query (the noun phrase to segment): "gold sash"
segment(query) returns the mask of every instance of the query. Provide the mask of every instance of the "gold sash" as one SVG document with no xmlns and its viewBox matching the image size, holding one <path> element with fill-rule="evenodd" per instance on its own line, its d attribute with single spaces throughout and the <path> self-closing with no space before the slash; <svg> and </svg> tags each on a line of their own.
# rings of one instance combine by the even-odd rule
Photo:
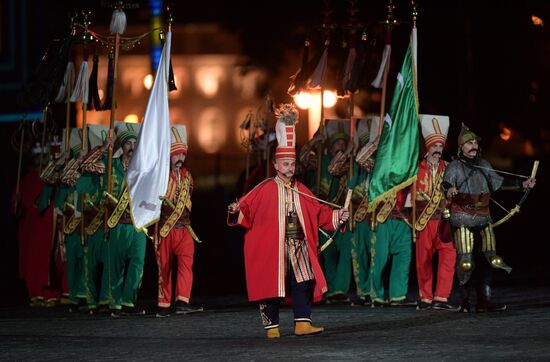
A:
<svg viewBox="0 0 550 362">
<path fill-rule="evenodd" d="M 100 211 L 98 212 L 89 224 L 85 227 L 85 231 L 86 235 L 90 236 L 96 233 L 99 227 L 102 223 L 103 221 L 103 217 L 105 213 L 105 208 L 101 207 Z"/>
<path fill-rule="evenodd" d="M 68 222 L 65 223 L 63 230 L 64 233 L 68 235 L 73 233 L 76 229 L 80 223 L 81 219 L 81 217 L 76 217 L 74 213 L 73 213 Z"/>
<path fill-rule="evenodd" d="M 439 176 L 437 180 L 433 189 L 433 193 L 429 199 L 427 200 L 428 202 L 426 206 L 422 211 L 415 224 L 415 230 L 420 231 L 424 230 L 428 222 L 436 211 L 437 211 L 443 195 L 440 189 L 443 179 L 443 170 L 437 175 Z"/>
<path fill-rule="evenodd" d="M 115 209 L 109 218 L 107 222 L 108 227 L 110 228 L 114 228 L 118 223 L 123 214 L 127 208 L 129 204 L 130 200 L 128 189 L 125 186 L 121 196 L 118 203 L 117 204 Z"/>
<path fill-rule="evenodd" d="M 362 199 L 360 204 L 354 215 L 354 220 L 357 222 L 362 222 L 365 218 L 367 214 L 368 206 L 368 197 L 366 194 Z"/>
<path fill-rule="evenodd" d="M 345 176 L 340 177 L 340 178 L 337 192 L 333 199 L 332 198 L 331 202 L 335 203 L 339 203 L 338 202 L 344 193 L 345 190 L 347 190 L 347 177 Z"/>
<path fill-rule="evenodd" d="M 161 237 L 166 237 L 171 230 L 180 218 L 185 208 L 188 204 L 189 193 L 190 185 L 190 174 L 187 172 L 183 181 L 182 189 L 178 197 L 177 203 L 175 208 L 165 223 L 161 228 L 159 233 Z"/>
<path fill-rule="evenodd" d="M 389 198 L 384 202 L 384 204 L 378 213 L 376 217 L 376 221 L 379 223 L 384 223 L 395 206 L 397 201 L 397 198 L 398 197 L 394 196 Z"/>
</svg>

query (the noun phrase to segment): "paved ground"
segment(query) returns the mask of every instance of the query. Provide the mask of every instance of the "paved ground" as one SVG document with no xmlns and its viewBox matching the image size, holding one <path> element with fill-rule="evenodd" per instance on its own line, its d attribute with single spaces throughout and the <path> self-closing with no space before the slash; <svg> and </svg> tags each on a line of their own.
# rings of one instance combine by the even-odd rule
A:
<svg viewBox="0 0 550 362">
<path fill-rule="evenodd" d="M 197 298 L 206 308 L 205 312 L 193 315 L 156 318 L 152 314 L 141 317 L 114 318 L 67 313 L 63 307 L 48 309 L 13 308 L 0 310 L 0 359 L 5 360 L 225 360 L 251 361 L 258 360 L 296 360 L 300 359 L 333 360 L 550 360 L 550 288 L 499 288 L 494 296 L 509 305 L 508 311 L 497 313 L 455 313 L 436 311 L 417 311 L 411 308 L 391 308 L 373 309 L 369 307 L 342 305 L 317 305 L 314 309 L 314 321 L 326 328 L 326 332 L 316 337 L 296 337 L 292 335 L 292 317 L 290 309 L 284 308 L 281 315 L 282 339 L 273 341 L 265 339 L 256 306 L 247 304 L 241 297 Z"/>
</svg>

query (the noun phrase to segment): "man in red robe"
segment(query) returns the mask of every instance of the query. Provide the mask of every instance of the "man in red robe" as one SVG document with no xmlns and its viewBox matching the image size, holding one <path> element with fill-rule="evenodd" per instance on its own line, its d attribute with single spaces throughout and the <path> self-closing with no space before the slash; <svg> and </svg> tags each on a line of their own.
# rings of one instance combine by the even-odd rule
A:
<svg viewBox="0 0 550 362">
<path fill-rule="evenodd" d="M 449 125 L 449 118 L 445 116 L 421 115 L 421 126 L 427 152 L 424 158 L 420 163 L 416 185 L 416 218 L 415 229 L 418 233 L 416 243 L 416 265 L 420 299 L 418 306 L 419 310 L 431 308 L 438 310 L 458 311 L 459 307 L 449 303 L 449 298 L 453 284 L 454 270 L 456 259 L 456 251 L 450 238 L 446 238 L 439 232 L 447 221 L 443 217 L 447 202 L 442 190 L 441 185 L 444 179 L 445 163 L 441 158 Z M 437 281 L 434 292 L 432 287 L 433 281 L 433 255 L 438 252 L 438 262 Z"/>
<path fill-rule="evenodd" d="M 279 325 L 279 306 L 284 297 L 291 296 L 294 315 L 296 335 L 309 335 L 321 333 L 323 328 L 311 326 L 311 302 L 320 300 L 323 293 L 327 291 L 327 285 L 317 258 L 318 228 L 334 230 L 349 218 L 349 212 L 343 209 L 333 210 L 315 200 L 312 193 L 301 183 L 293 179 L 296 159 L 294 126 L 298 116 L 297 110 L 291 105 L 282 104 L 276 112 L 278 120 L 276 126 L 277 138 L 279 145 L 275 154 L 274 166 L 277 173 L 275 177 L 266 180 L 236 202 L 229 205 L 228 225 L 242 225 L 246 229 L 244 251 L 248 296 L 250 301 L 259 301 L 262 320 L 268 338 L 280 338 Z"/>
<path fill-rule="evenodd" d="M 21 180 L 21 194 L 16 196 L 17 208 L 16 212 L 20 217 L 18 234 L 19 248 L 19 266 L 20 276 L 25 282 L 31 302 L 30 306 L 53 306 L 60 293 L 50 286 L 50 261 L 53 243 L 53 205 L 50 201 L 53 189 L 50 185 L 45 185 L 40 178 L 38 166 L 40 154 L 45 151 L 38 143 L 33 149 L 33 163 Z"/>
</svg>

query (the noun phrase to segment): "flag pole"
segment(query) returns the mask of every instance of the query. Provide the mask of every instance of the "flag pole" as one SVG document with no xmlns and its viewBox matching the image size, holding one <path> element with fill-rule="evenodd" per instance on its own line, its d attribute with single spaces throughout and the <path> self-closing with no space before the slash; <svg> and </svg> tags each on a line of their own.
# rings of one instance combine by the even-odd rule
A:
<svg viewBox="0 0 550 362">
<path fill-rule="evenodd" d="M 73 76 L 73 72 L 68 72 L 68 78 L 66 92 L 66 110 L 65 133 L 65 148 L 64 146 L 65 157 L 64 164 L 68 159 L 70 152 L 70 137 L 71 129 L 70 125 L 71 105 L 71 97 L 73 90 L 73 83 L 74 81 Z M 76 32 L 76 28 L 74 20 L 76 17 L 76 13 L 71 19 L 71 36 L 75 36 Z M 71 56 L 69 52 L 69 63 Z"/>
<path fill-rule="evenodd" d="M 319 142 L 317 149 L 317 160 L 316 189 L 317 195 L 320 195 L 320 187 L 321 179 L 323 154 L 323 150 L 325 145 L 323 142 Z M 321 84 L 320 97 L 320 118 L 319 131 L 321 135 L 325 134 L 324 115 L 324 86 L 325 85 Z"/>
<path fill-rule="evenodd" d="M 324 94 L 326 78 L 326 68 L 322 73 L 320 81 L 320 118 L 319 131 L 321 135 L 325 135 L 324 112 Z M 322 142 L 320 142 L 317 147 L 317 166 L 316 185 L 316 189 L 317 195 L 320 195 L 321 172 L 323 155 L 323 151 L 325 144 Z M 325 39 L 324 43 L 325 49 L 324 51 L 327 53 L 330 42 L 329 33 L 330 35 L 330 27 L 327 20 L 323 26 L 325 29 Z M 328 12 L 326 16 L 328 17 Z"/>
<path fill-rule="evenodd" d="M 89 98 L 89 92 L 82 93 L 82 131 L 81 154 L 81 158 L 87 153 L 88 147 L 87 113 Z M 84 28 L 83 41 L 84 49 L 83 62 L 88 62 L 89 51 L 88 46 L 88 40 L 91 40 L 88 30 L 90 24 L 89 17 L 92 11 L 82 12 L 84 19 Z M 79 210 L 81 218 L 80 223 L 80 235 L 81 245 L 86 247 L 85 221 L 84 214 L 84 197 L 85 193 L 79 193 L 80 203 L 80 210 Z M 85 75 L 86 89 L 89 85 L 89 81 L 87 73 Z"/>
<path fill-rule="evenodd" d="M 25 120 L 24 118 L 21 122 L 21 132 L 19 149 L 18 164 L 16 184 L 15 198 L 14 209 L 14 214 L 17 214 L 18 207 L 20 194 L 20 186 L 22 167 L 23 146 L 24 142 L 25 128 Z M 42 152 L 42 147 L 41 150 Z"/>
<path fill-rule="evenodd" d="M 252 144 L 255 130 L 254 129 L 254 125 L 253 116 L 251 111 L 247 114 L 248 124 L 248 137 L 247 152 L 246 165 L 245 178 L 248 179 L 250 172 L 250 161 L 252 150 Z"/>
<path fill-rule="evenodd" d="M 114 71 L 113 80 L 113 86 L 111 106 L 110 116 L 109 131 L 109 137 L 112 141 L 114 134 L 114 126 L 116 110 L 116 93 L 118 73 L 118 63 L 119 51 L 120 35 L 118 31 L 114 31 L 114 54 L 113 67 Z M 112 162 L 113 154 L 113 145 L 111 144 L 108 149 L 107 170 L 107 192 L 111 193 Z"/>
<path fill-rule="evenodd" d="M 107 182 L 106 189 L 107 195 L 111 195 L 112 189 L 112 169 L 113 147 L 112 141 L 113 137 L 116 106 L 116 88 L 118 68 L 118 62 L 120 35 L 124 32 L 126 25 L 126 19 L 122 9 L 123 3 L 120 1 L 116 6 L 112 16 L 110 29 L 110 33 L 114 33 L 114 48 L 113 71 L 113 79 L 112 92 L 111 107 L 109 125 L 108 138 L 111 141 L 108 148 L 107 167 Z M 109 241 L 108 213 L 104 212 L 104 242 Z M 111 267 L 108 268 L 109 291 L 112 287 Z M 107 245 L 107 251 L 108 263 L 110 266 L 111 260 L 111 247 Z"/>
<path fill-rule="evenodd" d="M 84 153 L 88 148 L 88 142 L 87 132 L 88 134 L 87 125 L 87 113 L 89 98 L 89 94 L 82 94 L 82 133 L 81 154 L 84 155 Z M 84 12 L 83 10 L 84 24 L 84 31 L 83 38 L 84 50 L 83 61 L 88 62 L 89 51 L 88 46 L 88 40 L 91 40 L 88 30 L 88 28 L 91 23 L 88 18 L 92 11 Z M 87 73 L 86 75 L 86 82 L 90 82 L 87 78 Z"/>
<path fill-rule="evenodd" d="M 381 99 L 378 130 L 377 136 L 375 142 L 377 147 L 382 133 L 383 128 L 385 112 L 385 108 L 387 88 L 387 81 L 389 72 L 390 64 L 390 57 L 387 57 L 386 62 L 384 68 Z M 395 7 L 392 0 L 389 0 L 387 7 L 387 17 L 385 22 L 386 28 L 386 35 L 385 44 L 387 45 L 391 44 L 392 29 L 396 22 L 394 18 L 393 11 Z"/>
<path fill-rule="evenodd" d="M 412 216 L 411 220 L 412 228 L 412 235 L 413 243 L 416 243 L 417 236 L 416 233 L 416 216 L 417 218 L 416 211 L 416 181 L 414 181 L 412 185 L 411 199 L 412 209 Z M 415 0 L 411 0 L 412 10 L 413 29 L 416 29 L 417 18 L 418 14 Z M 414 64 L 413 65 L 413 70 L 415 66 L 416 68 L 416 63 L 415 54 L 412 55 Z M 416 77 L 416 72 L 415 75 Z"/>
<path fill-rule="evenodd" d="M 354 144 L 355 132 L 354 101 L 354 93 L 350 94 L 349 103 L 350 107 L 349 111 L 350 115 L 350 144 Z M 352 151 L 349 162 L 349 167 L 348 186 L 352 180 L 354 176 L 353 168 L 354 162 L 353 152 Z M 348 208 L 350 215 L 349 221 L 350 231 L 353 231 L 354 226 L 353 217 L 353 203 L 350 202 Z M 353 188 L 351 191 L 353 192 Z"/>
<path fill-rule="evenodd" d="M 269 138 L 271 127 L 271 123 L 273 111 L 273 101 L 270 94 L 268 94 L 265 101 L 264 106 L 264 114 L 266 125 L 266 148 L 265 152 L 266 156 L 266 178 L 269 178 L 270 174 L 271 167 L 271 151 Z M 273 125 L 273 129 L 276 127 Z"/>
<path fill-rule="evenodd" d="M 49 102 L 44 109 L 43 114 L 42 121 L 43 119 L 43 125 L 42 132 L 41 141 L 40 145 L 42 151 L 43 150 L 45 145 L 46 140 L 47 124 L 47 117 L 49 110 Z M 42 174 L 43 158 L 44 153 L 41 151 L 39 158 L 39 175 L 41 175 Z"/>
</svg>

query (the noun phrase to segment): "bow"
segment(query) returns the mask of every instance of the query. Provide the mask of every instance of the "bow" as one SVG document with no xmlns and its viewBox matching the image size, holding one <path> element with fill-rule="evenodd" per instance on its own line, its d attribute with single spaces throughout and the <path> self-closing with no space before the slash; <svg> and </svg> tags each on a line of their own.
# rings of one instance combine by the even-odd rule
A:
<svg viewBox="0 0 550 362">
<path fill-rule="evenodd" d="M 519 202 L 510 210 L 508 210 L 501 205 L 493 199 L 491 200 L 508 213 L 506 215 L 491 225 L 494 228 L 502 224 L 508 220 L 517 213 L 519 212 L 523 204 L 526 200 L 532 188 L 527 188 L 524 192 Z M 535 178 L 538 168 L 539 164 L 539 160 L 535 160 L 532 169 L 530 178 Z"/>
</svg>

